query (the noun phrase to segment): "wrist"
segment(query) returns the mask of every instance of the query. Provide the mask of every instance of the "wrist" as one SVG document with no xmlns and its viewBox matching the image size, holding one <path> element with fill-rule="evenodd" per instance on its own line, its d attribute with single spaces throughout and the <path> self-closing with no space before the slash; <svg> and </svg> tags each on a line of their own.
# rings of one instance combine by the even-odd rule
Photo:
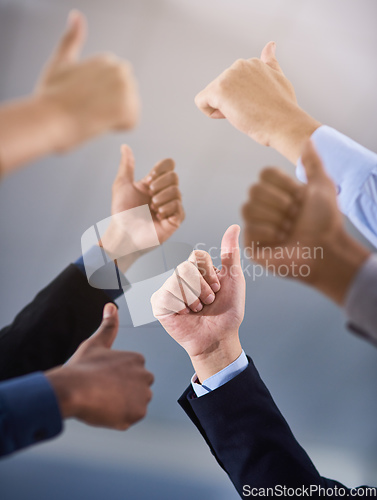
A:
<svg viewBox="0 0 377 500">
<path fill-rule="evenodd" d="M 236 360 L 242 354 L 242 348 L 239 340 L 238 331 L 233 336 L 235 338 L 231 341 L 220 341 L 215 347 L 211 347 L 201 354 L 194 355 L 190 355 L 191 361 L 199 381 L 202 383 L 212 376 L 218 373 Z"/>
<path fill-rule="evenodd" d="M 277 128 L 275 124 L 275 132 L 271 135 L 270 146 L 276 150 L 289 160 L 295 165 L 300 157 L 302 150 L 304 144 L 321 125 L 321 123 L 314 119 L 298 106 L 295 105 L 283 114 L 281 122 L 279 123 Z"/>
<path fill-rule="evenodd" d="M 134 251 L 128 254 L 129 248 L 133 246 L 132 240 L 128 242 L 126 233 L 118 231 L 115 227 L 115 229 L 110 225 L 106 232 L 98 243 L 100 247 L 102 247 L 110 259 L 116 261 L 117 266 L 122 273 L 125 273 L 142 254 L 142 251 Z"/>
<path fill-rule="evenodd" d="M 45 374 L 51 385 L 55 393 L 63 420 L 64 419 L 74 417 L 77 412 L 77 408 L 75 394 L 75 384 L 69 370 L 65 367 L 59 367 L 49 371 Z"/>
<path fill-rule="evenodd" d="M 43 94 L 35 94 L 31 99 L 31 101 L 37 112 L 45 124 L 44 131 L 46 143 L 48 146 L 50 154 L 63 152 L 67 149 L 66 138 L 70 136 L 72 132 L 72 128 L 69 122 L 69 118 L 59 104 L 57 99 L 53 95 Z"/>
<path fill-rule="evenodd" d="M 342 229 L 338 234 L 333 236 L 322 243 L 323 253 L 323 258 L 319 261 L 316 269 L 313 275 L 312 285 L 321 292 L 325 294 L 339 305 L 343 306 L 349 289 L 361 267 L 372 253 L 361 245 L 358 241 L 354 239 Z"/>
</svg>

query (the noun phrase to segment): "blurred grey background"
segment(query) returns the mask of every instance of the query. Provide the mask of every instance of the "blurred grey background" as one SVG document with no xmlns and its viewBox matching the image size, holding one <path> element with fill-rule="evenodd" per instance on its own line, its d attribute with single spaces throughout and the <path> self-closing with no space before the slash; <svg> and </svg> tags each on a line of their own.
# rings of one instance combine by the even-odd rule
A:
<svg viewBox="0 0 377 500">
<path fill-rule="evenodd" d="M 232 223 L 241 222 L 239 210 L 248 188 L 264 165 L 280 165 L 292 174 L 295 168 L 273 151 L 259 146 L 222 121 L 211 122 L 194 107 L 194 95 L 237 58 L 257 57 L 267 41 L 276 40 L 279 63 L 295 87 L 300 105 L 322 122 L 334 126 L 371 149 L 377 150 L 376 50 L 377 44 L 377 3 L 373 0 L 149 0 L 9 0 L 0 0 L 0 99 L 5 100 L 30 93 L 43 64 L 63 30 L 69 9 L 80 8 L 89 20 L 89 36 L 83 56 L 99 51 L 111 51 L 133 62 L 143 96 L 143 121 L 135 133 L 104 136 L 67 156 L 47 158 L 5 180 L 0 187 L 1 236 L 0 241 L 0 321 L 3 326 L 68 264 L 80 255 L 80 237 L 85 230 L 110 214 L 111 185 L 117 169 L 121 142 L 127 142 L 135 151 L 138 176 L 143 176 L 161 157 L 175 157 L 188 218 L 173 240 L 218 247 L 224 230 Z M 261 374 L 300 443 L 305 447 L 321 474 L 351 485 L 377 484 L 377 350 L 348 333 L 342 312 L 314 291 L 291 282 L 271 278 L 248 281 L 247 312 L 242 329 L 243 347 L 254 359 Z M 133 329 L 124 297 L 119 301 L 122 327 L 115 347 L 144 352 L 148 368 L 155 373 L 154 397 L 147 419 L 126 433 L 98 430 L 69 421 L 63 435 L 50 443 L 36 447 L 0 462 L 0 496 L 1 500 L 38 499 L 165 499 L 230 500 L 238 498 L 225 474 L 218 467 L 199 434 L 175 402 L 189 382 L 193 372 L 186 354 L 157 324 Z"/>
</svg>

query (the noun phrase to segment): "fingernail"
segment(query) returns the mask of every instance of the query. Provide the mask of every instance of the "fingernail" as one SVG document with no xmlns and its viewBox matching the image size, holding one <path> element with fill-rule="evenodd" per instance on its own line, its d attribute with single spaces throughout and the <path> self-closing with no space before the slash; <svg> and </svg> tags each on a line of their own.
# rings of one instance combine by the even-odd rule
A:
<svg viewBox="0 0 377 500">
<path fill-rule="evenodd" d="M 152 203 L 155 203 L 153 204 L 157 203 L 157 198 L 155 197 L 152 198 Z"/>
<path fill-rule="evenodd" d="M 146 179 L 147 182 L 151 182 L 153 178 L 152 175 L 149 175 Z"/>
<path fill-rule="evenodd" d="M 109 318 L 113 315 L 114 309 L 114 308 L 113 304 L 109 304 L 111 303 L 105 305 L 103 313 L 103 319 L 105 319 Z"/>
<path fill-rule="evenodd" d="M 195 312 L 200 312 L 203 308 L 203 307 L 202 303 L 199 303 L 199 304 L 195 310 Z"/>
<path fill-rule="evenodd" d="M 213 291 L 213 292 L 217 293 L 220 289 L 220 284 L 216 282 L 212 284 L 211 287 Z"/>
<path fill-rule="evenodd" d="M 204 301 L 204 303 L 208 305 L 214 302 L 215 298 L 215 295 L 214 294 L 210 294 Z"/>
</svg>

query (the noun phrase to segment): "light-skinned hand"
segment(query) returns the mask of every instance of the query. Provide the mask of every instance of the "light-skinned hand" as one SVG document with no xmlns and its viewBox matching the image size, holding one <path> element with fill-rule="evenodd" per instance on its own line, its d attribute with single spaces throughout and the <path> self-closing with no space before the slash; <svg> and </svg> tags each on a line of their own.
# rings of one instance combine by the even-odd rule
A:
<svg viewBox="0 0 377 500">
<path fill-rule="evenodd" d="M 127 130 L 133 128 L 138 122 L 140 110 L 140 102 L 137 84 L 131 65 L 110 53 L 97 55 L 81 61 L 80 56 L 86 36 L 87 28 L 84 16 L 77 11 L 72 11 L 69 16 L 67 29 L 46 66 L 35 91 L 37 97 L 50 103 L 56 107 L 57 117 L 61 122 L 62 132 L 57 149 L 65 151 L 99 134 L 109 130 Z"/>
<path fill-rule="evenodd" d="M 175 162 L 171 159 L 165 159 L 157 163 L 143 179 L 135 181 L 134 177 L 135 163 L 133 152 L 129 146 L 123 145 L 121 149 L 121 159 L 119 169 L 113 185 L 112 205 L 111 210 L 112 215 L 118 214 L 133 208 L 145 205 L 150 206 L 154 228 L 160 244 L 168 240 L 179 227 L 185 218 L 185 214 L 182 203 L 182 197 L 179 187 L 179 179 L 175 170 Z M 101 245 L 106 251 L 110 257 L 121 254 L 126 256 L 117 259 L 118 266 L 124 273 L 131 263 L 137 258 L 138 254 L 127 256 L 127 235 L 132 236 L 132 242 L 140 249 L 145 247 L 144 242 L 150 239 L 150 227 L 145 225 L 142 220 L 137 222 L 132 229 L 120 218 L 114 217 L 111 221 L 109 228 L 101 239 Z"/>
<path fill-rule="evenodd" d="M 186 262 L 182 263 L 160 289 L 152 295 L 151 301 L 154 315 L 171 337 L 183 347 L 190 357 L 198 378 L 201 382 L 223 369 L 238 358 L 242 351 L 238 332 L 244 316 L 245 298 L 245 282 L 240 261 L 239 238 L 240 226 L 232 225 L 224 234 L 221 245 L 221 253 L 222 267 L 220 272 L 216 272 L 209 254 L 203 251 L 194 251 Z"/>
<path fill-rule="evenodd" d="M 68 151 L 86 141 L 108 131 L 132 129 L 138 123 L 140 112 L 140 101 L 137 83 L 130 64 L 111 54 L 100 54 L 80 61 L 80 55 L 86 36 L 86 22 L 84 16 L 76 11 L 72 11 L 69 17 L 66 31 L 45 67 L 32 96 L 4 103 L 0 107 L 0 173 L 6 174 L 26 163 L 49 154 Z"/>
<path fill-rule="evenodd" d="M 295 164 L 298 160 L 303 143 L 320 126 L 318 122 L 305 113 L 298 105 L 294 89 L 291 83 L 285 76 L 275 56 L 276 46 L 275 42 L 270 42 L 264 47 L 260 58 L 254 58 L 245 60 L 239 59 L 198 94 L 195 99 L 196 104 L 201 111 L 208 116 L 215 119 L 226 119 L 236 128 L 262 145 L 274 147 Z"/>
</svg>

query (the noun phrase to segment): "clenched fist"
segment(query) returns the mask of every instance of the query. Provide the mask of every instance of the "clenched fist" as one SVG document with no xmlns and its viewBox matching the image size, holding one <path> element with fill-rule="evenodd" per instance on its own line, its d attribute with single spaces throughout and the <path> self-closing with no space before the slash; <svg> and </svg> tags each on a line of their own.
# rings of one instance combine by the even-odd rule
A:
<svg viewBox="0 0 377 500">
<path fill-rule="evenodd" d="M 309 137 L 320 126 L 318 122 L 305 113 L 298 105 L 294 89 L 291 83 L 285 76 L 275 56 L 276 44 L 270 41 L 264 48 L 260 58 L 254 58 L 246 60 L 237 60 L 231 67 L 226 70 L 197 95 L 195 99 L 196 104 L 201 111 L 211 118 L 226 118 L 233 126 L 253 139 L 263 145 L 274 147 L 295 164 L 299 156 L 303 140 Z"/>
</svg>

